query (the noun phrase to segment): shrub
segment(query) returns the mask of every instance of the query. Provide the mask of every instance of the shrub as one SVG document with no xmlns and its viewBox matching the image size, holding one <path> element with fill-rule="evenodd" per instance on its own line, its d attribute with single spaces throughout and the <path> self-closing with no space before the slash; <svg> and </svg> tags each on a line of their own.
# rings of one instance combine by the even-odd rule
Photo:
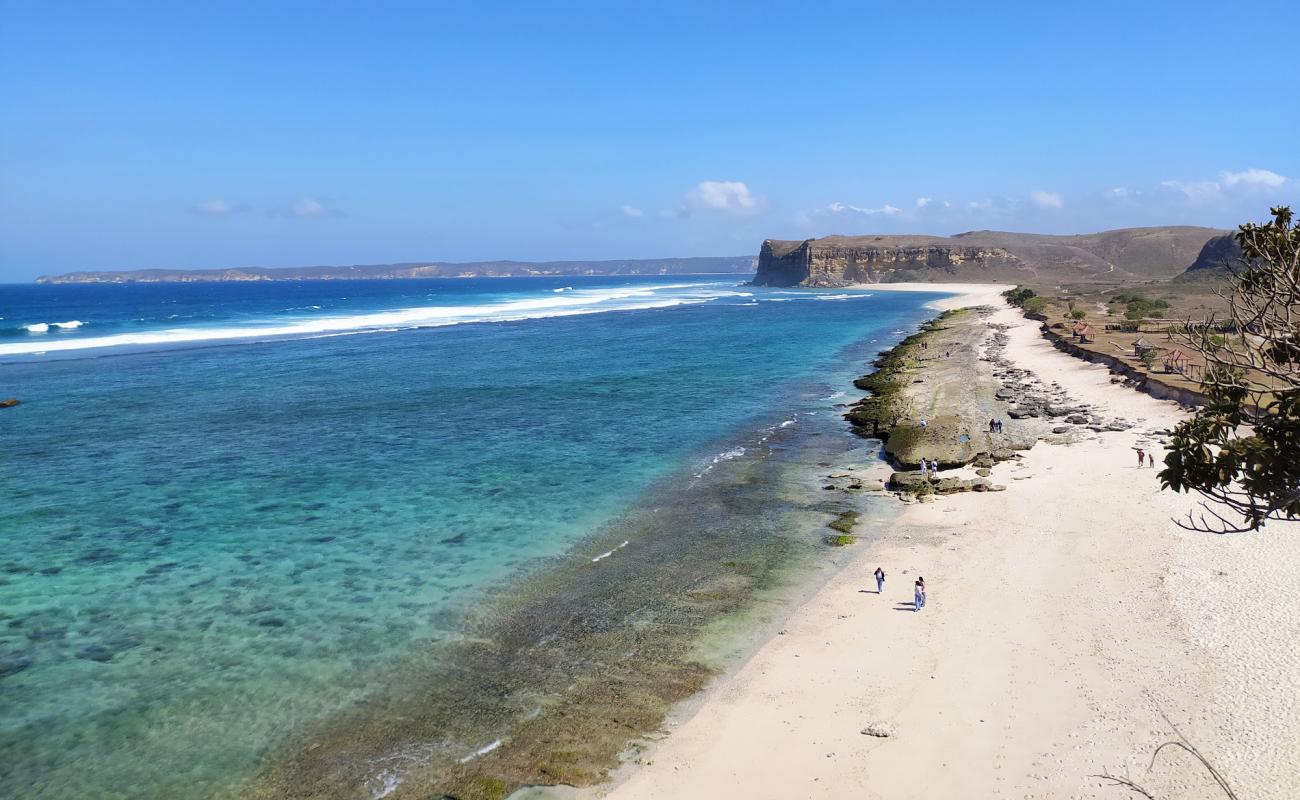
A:
<svg viewBox="0 0 1300 800">
<path fill-rule="evenodd" d="M 1012 306 L 1023 307 L 1026 301 L 1037 296 L 1033 290 L 1023 286 L 1018 286 L 1013 289 L 1005 291 L 1001 294 Z"/>
</svg>

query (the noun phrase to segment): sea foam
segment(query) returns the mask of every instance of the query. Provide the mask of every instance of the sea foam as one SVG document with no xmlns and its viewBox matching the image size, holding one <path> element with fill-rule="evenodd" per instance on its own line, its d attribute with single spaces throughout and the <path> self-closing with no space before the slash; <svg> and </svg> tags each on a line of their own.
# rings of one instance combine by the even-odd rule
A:
<svg viewBox="0 0 1300 800">
<path fill-rule="evenodd" d="M 47 323 L 35 323 L 22 326 L 28 333 L 46 333 L 52 328 L 64 330 L 69 330 L 81 327 L 84 323 L 79 320 L 69 320 L 71 321 Z"/>
<path fill-rule="evenodd" d="M 286 321 L 282 316 L 233 326 L 185 327 L 98 336 L 70 338 L 62 341 L 34 343 L 14 342 L 0 344 L 0 355 L 33 355 L 38 350 L 48 352 L 117 347 L 163 347 L 235 340 L 261 340 L 389 331 L 483 322 L 498 322 L 581 315 L 619 311 L 659 309 L 710 302 L 721 298 L 747 296 L 732 284 L 674 284 L 573 290 L 472 305 L 427 306 L 335 316 L 312 315 Z M 52 327 L 74 329 L 83 323 L 75 320 L 64 323 L 42 323 L 26 326 L 30 333 L 45 333 Z"/>
</svg>

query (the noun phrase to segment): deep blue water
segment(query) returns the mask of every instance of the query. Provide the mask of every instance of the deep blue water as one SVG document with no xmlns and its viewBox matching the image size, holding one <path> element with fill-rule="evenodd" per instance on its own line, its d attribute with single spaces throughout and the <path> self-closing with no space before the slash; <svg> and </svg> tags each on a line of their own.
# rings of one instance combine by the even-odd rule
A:
<svg viewBox="0 0 1300 800">
<path fill-rule="evenodd" d="M 607 278 L 110 286 L 0 286 L 0 397 L 17 396 L 23 405 L 0 411 L 4 475 L 0 491 L 0 796 L 163 798 L 181 784 L 203 797 L 250 771 L 269 748 L 295 731 L 365 696 L 370 678 L 447 629 L 450 610 L 614 519 L 652 485 L 736 454 L 730 439 L 807 413 L 813 396 L 843 388 L 862 368 L 836 357 L 864 338 L 888 346 L 929 315 L 921 306 L 936 295 L 758 289 L 715 275 L 662 279 Z M 25 326 L 74 320 L 82 326 L 31 333 Z"/>
</svg>

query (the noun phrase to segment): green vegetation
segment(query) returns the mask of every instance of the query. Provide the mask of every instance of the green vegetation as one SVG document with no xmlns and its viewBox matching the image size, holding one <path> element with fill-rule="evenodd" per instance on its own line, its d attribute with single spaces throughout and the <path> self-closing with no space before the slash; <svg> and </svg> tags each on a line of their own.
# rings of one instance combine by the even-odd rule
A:
<svg viewBox="0 0 1300 800">
<path fill-rule="evenodd" d="M 1139 357 L 1142 364 L 1149 371 L 1154 369 L 1157 359 L 1157 355 L 1155 350 L 1148 349 L 1143 351 Z"/>
<path fill-rule="evenodd" d="M 856 543 L 856 537 L 850 534 L 840 534 L 825 537 L 825 541 L 828 545 L 840 547 L 850 545 Z"/>
<path fill-rule="evenodd" d="M 1023 307 L 1026 301 L 1036 296 L 1036 293 L 1030 288 L 1023 286 L 1018 286 L 1013 289 L 1002 292 L 1002 296 L 1007 299 L 1008 303 L 1014 306 Z"/>
<path fill-rule="evenodd" d="M 1222 533 L 1258 530 L 1270 519 L 1300 519 L 1300 324 L 1300 233 L 1289 207 L 1275 207 L 1270 223 L 1241 225 L 1234 237 L 1244 254 L 1244 268 L 1230 280 L 1229 336 L 1214 333 L 1206 326 L 1187 332 L 1184 344 L 1201 352 L 1207 365 L 1200 385 L 1210 401 L 1191 418 L 1178 424 L 1160 479 L 1166 489 L 1197 492 L 1207 499 L 1200 517 L 1186 521 L 1185 527 Z"/>
<path fill-rule="evenodd" d="M 842 533 L 847 534 L 851 533 L 859 518 L 859 513 L 855 511 L 846 511 L 839 514 L 837 518 L 827 525 L 833 529 Z"/>
<path fill-rule="evenodd" d="M 1043 314 L 1048 304 L 1047 299 L 1040 296 L 1035 296 L 1025 300 L 1021 307 L 1029 316 L 1039 315 Z"/>
<path fill-rule="evenodd" d="M 1079 321 L 1085 319 L 1088 313 L 1082 309 L 1075 308 L 1070 310 L 1070 317 L 1075 320 Z"/>
<path fill-rule="evenodd" d="M 509 795 L 509 785 L 503 781 L 489 776 L 473 776 L 461 790 L 461 794 L 457 795 L 468 800 L 502 800 Z"/>
<path fill-rule="evenodd" d="M 1115 304 L 1124 303 L 1126 308 L 1125 317 L 1131 321 L 1140 321 L 1150 317 L 1156 316 L 1170 307 L 1169 301 L 1159 299 L 1149 299 L 1141 295 L 1133 293 L 1118 293 L 1111 296 L 1110 301 Z"/>
</svg>

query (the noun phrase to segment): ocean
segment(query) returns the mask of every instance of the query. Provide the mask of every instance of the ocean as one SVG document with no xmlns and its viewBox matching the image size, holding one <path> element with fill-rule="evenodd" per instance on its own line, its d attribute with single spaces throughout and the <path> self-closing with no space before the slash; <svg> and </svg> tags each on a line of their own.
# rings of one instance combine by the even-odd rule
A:
<svg viewBox="0 0 1300 800">
<path fill-rule="evenodd" d="M 0 765 L 0 796 L 137 798 L 278 796 L 277 786 L 326 771 L 304 753 L 330 753 L 328 781 L 314 796 L 396 797 L 481 759 L 504 758 L 558 708 L 595 725 L 601 706 L 591 701 L 614 662 L 673 686 L 699 658 L 698 637 L 719 615 L 740 614 L 792 563 L 834 564 L 817 530 L 829 509 L 815 472 L 833 459 L 874 459 L 874 444 L 851 435 L 838 414 L 873 355 L 915 330 L 938 294 L 748 288 L 736 276 L 594 277 L 256 283 L 0 286 L 0 395 L 22 403 L 0 411 Z"/>
</svg>

